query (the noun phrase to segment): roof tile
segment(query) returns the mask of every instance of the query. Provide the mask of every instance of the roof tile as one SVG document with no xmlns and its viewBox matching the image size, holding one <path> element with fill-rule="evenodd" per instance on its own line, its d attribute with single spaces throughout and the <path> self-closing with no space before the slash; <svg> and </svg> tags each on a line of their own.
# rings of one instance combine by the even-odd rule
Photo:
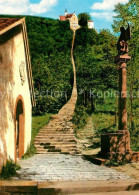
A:
<svg viewBox="0 0 139 195">
<path fill-rule="evenodd" d="M 66 21 L 66 17 L 64 16 L 60 16 L 60 20 L 62 21 Z"/>
<path fill-rule="evenodd" d="M 17 18 L 0 18 L 0 31 L 4 29 L 10 25 L 18 21 L 19 20 L 21 19 Z"/>
<path fill-rule="evenodd" d="M 68 14 L 67 13 L 66 18 L 70 18 L 74 15 L 72 14 Z"/>
</svg>

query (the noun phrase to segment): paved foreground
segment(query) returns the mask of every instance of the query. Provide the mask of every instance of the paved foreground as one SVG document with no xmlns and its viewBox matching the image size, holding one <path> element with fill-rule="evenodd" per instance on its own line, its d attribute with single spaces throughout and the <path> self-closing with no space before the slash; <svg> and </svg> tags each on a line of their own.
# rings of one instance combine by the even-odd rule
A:
<svg viewBox="0 0 139 195">
<path fill-rule="evenodd" d="M 121 172 L 119 172 L 113 169 L 102 166 L 95 165 L 93 164 L 89 161 L 83 159 L 82 156 L 77 156 L 57 154 L 36 154 L 36 155 L 29 159 L 25 160 L 20 160 L 19 163 L 21 165 L 22 169 L 18 171 L 19 176 L 18 177 L 13 179 L 26 180 L 32 180 L 40 182 L 49 181 L 90 181 L 109 180 L 117 180 L 121 179 L 122 180 L 126 180 L 130 179 L 130 177 Z"/>
</svg>

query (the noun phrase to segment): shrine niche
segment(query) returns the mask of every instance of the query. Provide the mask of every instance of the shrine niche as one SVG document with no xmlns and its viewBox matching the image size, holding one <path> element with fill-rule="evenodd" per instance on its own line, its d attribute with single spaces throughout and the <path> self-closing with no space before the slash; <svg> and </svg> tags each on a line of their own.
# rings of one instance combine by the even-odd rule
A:
<svg viewBox="0 0 139 195">
<path fill-rule="evenodd" d="M 15 161 L 22 157 L 27 150 L 30 144 L 31 138 L 31 130 L 32 112 L 32 108 L 35 104 L 34 92 L 32 74 L 31 65 L 27 35 L 25 21 L 25 19 L 11 18 L 0 18 L 0 109 L 0 169 L 9 157 Z"/>
</svg>

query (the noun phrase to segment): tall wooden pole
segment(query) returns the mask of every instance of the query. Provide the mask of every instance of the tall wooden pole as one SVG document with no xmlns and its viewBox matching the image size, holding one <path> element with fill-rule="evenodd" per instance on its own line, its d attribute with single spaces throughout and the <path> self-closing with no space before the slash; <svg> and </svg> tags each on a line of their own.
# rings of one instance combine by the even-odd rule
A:
<svg viewBox="0 0 139 195">
<path fill-rule="evenodd" d="M 127 61 L 131 59 L 127 54 L 123 55 L 118 55 L 115 60 L 118 65 L 119 81 L 119 94 L 118 111 L 119 115 L 118 120 L 119 121 L 118 130 L 127 130 L 127 82 L 126 75 Z"/>
<path fill-rule="evenodd" d="M 127 93 L 126 78 L 126 62 L 125 62 L 121 60 L 119 64 L 119 91 L 119 102 L 118 109 L 119 117 L 119 121 L 118 130 L 127 130 Z"/>
<path fill-rule="evenodd" d="M 131 34 L 129 24 L 127 30 L 123 27 L 120 28 L 121 32 L 121 34 L 117 44 L 118 55 L 115 58 L 115 62 L 118 66 L 119 80 L 119 93 L 118 110 L 119 114 L 118 119 L 119 124 L 118 127 L 118 131 L 114 133 L 106 133 L 101 135 L 101 150 L 100 155 L 106 159 L 110 159 L 123 162 L 128 162 L 135 161 L 135 162 L 139 161 L 139 152 L 135 152 L 131 151 L 130 144 L 130 134 L 128 130 L 127 129 L 127 84 L 126 73 L 127 63 L 131 58 L 128 54 L 128 45 L 127 41 L 131 39 Z"/>
</svg>

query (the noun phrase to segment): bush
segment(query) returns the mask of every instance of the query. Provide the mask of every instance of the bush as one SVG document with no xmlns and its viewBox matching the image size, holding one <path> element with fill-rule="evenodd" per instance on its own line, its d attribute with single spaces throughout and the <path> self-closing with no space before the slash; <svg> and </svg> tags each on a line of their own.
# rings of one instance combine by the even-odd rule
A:
<svg viewBox="0 0 139 195">
<path fill-rule="evenodd" d="M 38 96 L 36 99 L 36 106 L 33 110 L 33 116 L 42 116 L 46 114 L 47 113 L 54 113 L 54 114 L 58 113 L 59 109 L 66 103 L 65 100 L 65 98 L 55 98 L 50 96 L 46 97 L 48 96 L 44 96 L 39 98 Z"/>
<path fill-rule="evenodd" d="M 2 169 L 0 176 L 1 179 L 7 179 L 11 177 L 16 176 L 17 173 L 15 172 L 21 168 L 20 165 L 16 164 L 13 160 L 9 159 L 8 161 L 7 159 L 6 165 L 3 166 Z"/>
<path fill-rule="evenodd" d="M 127 163 L 129 162 L 125 161 L 117 161 L 113 159 L 112 159 L 110 160 L 109 160 L 105 162 L 105 166 L 111 167 L 112 166 L 121 166 L 126 164 Z"/>
<path fill-rule="evenodd" d="M 81 128 L 87 123 L 87 119 L 88 115 L 86 112 L 86 108 L 84 106 L 80 105 L 78 106 L 77 104 L 75 111 L 73 119 L 73 123 L 74 123 L 76 127 L 74 127 L 78 129 Z"/>
</svg>

